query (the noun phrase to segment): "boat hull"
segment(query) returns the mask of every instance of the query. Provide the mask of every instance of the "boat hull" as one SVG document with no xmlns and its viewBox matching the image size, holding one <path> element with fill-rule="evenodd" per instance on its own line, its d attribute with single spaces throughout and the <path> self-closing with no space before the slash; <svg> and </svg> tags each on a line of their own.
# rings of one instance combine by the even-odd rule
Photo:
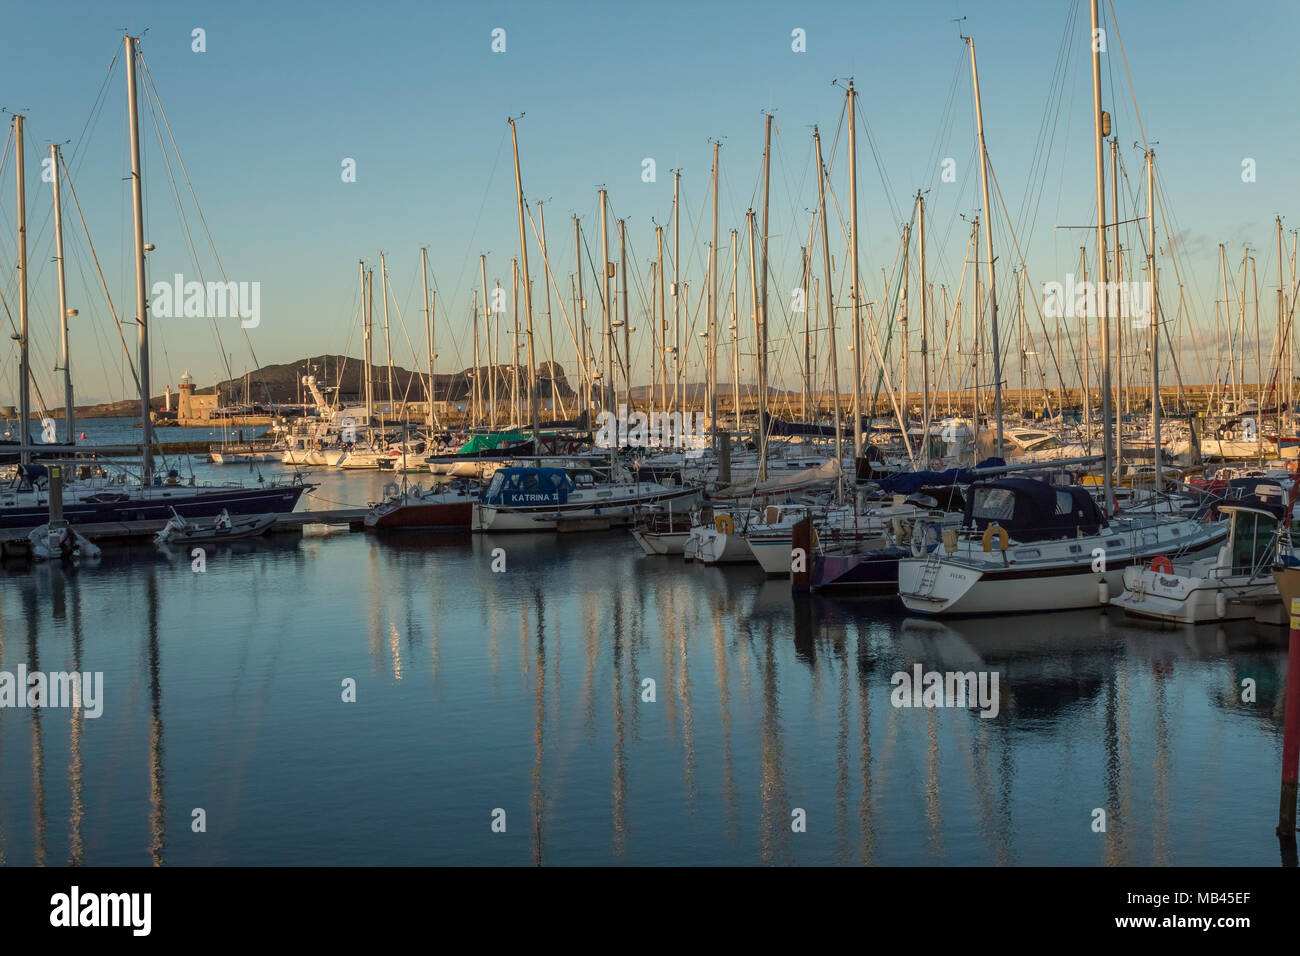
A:
<svg viewBox="0 0 1300 956">
<path fill-rule="evenodd" d="M 184 486 L 172 488 L 149 488 L 147 497 L 116 501 L 92 502 L 65 500 L 62 515 L 72 525 L 136 521 L 168 520 L 176 512 L 187 518 L 214 517 L 224 510 L 230 515 L 281 514 L 293 511 L 302 495 L 312 485 L 297 484 L 268 488 L 235 489 L 200 492 Z M 48 505 L 32 506 L 7 506 L 0 510 L 0 528 L 31 528 L 49 521 Z"/>
<path fill-rule="evenodd" d="M 688 509 L 699 500 L 699 489 L 688 488 L 645 493 L 634 497 L 573 501 L 558 505 L 516 506 L 500 506 L 488 504 L 477 504 L 473 510 L 473 530 L 485 532 L 530 532 L 553 531 L 567 522 L 586 519 L 600 519 L 600 527 L 613 526 L 625 526 L 633 523 L 645 507 L 672 503 L 674 508 Z"/>
<path fill-rule="evenodd" d="M 417 502 L 401 505 L 382 514 L 370 513 L 364 520 L 365 527 L 380 531 L 401 530 L 452 531 L 470 531 L 473 518 L 473 503 L 470 499 L 465 501 L 428 503 Z"/>
</svg>

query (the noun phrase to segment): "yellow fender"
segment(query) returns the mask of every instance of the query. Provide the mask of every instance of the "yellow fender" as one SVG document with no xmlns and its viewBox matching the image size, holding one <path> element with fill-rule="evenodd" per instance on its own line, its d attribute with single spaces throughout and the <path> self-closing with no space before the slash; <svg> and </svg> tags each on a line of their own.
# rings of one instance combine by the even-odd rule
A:
<svg viewBox="0 0 1300 956">
<path fill-rule="evenodd" d="M 984 552 L 991 552 L 992 548 L 992 540 L 996 534 L 999 544 L 999 550 L 1004 552 L 1007 548 L 1009 543 L 1009 535 L 1007 531 L 999 525 L 995 524 L 990 524 L 986 529 L 983 535 L 982 542 Z"/>
<path fill-rule="evenodd" d="M 715 520 L 715 528 L 718 533 L 723 534 L 733 534 L 735 530 L 734 521 L 730 515 L 726 514 L 719 514 Z"/>
<path fill-rule="evenodd" d="M 815 527 L 811 531 L 811 547 L 814 549 L 818 549 L 820 545 L 818 533 Z"/>
</svg>

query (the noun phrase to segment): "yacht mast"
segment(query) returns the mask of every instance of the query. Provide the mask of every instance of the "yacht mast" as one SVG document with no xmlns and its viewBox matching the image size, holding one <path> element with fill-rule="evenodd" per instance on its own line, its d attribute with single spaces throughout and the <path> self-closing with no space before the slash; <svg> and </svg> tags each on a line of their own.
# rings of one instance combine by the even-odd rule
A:
<svg viewBox="0 0 1300 956">
<path fill-rule="evenodd" d="M 763 364 L 761 360 L 761 344 L 757 348 L 756 368 L 758 395 L 758 412 L 759 482 L 766 481 L 767 476 L 766 459 L 766 434 L 765 421 L 766 403 L 765 398 L 766 382 L 763 378 Z M 747 212 L 747 226 L 749 238 L 752 293 L 755 305 L 754 316 L 756 342 L 761 342 L 763 338 L 761 328 L 763 320 L 761 312 L 758 278 L 755 256 L 755 214 L 751 207 Z"/>
<path fill-rule="evenodd" d="M 151 481 L 153 469 L 153 430 L 150 408 L 150 371 L 144 240 L 141 149 L 139 127 L 136 63 L 139 38 L 124 37 L 127 69 L 129 128 L 132 170 L 134 246 L 135 258 L 142 439 L 142 480 L 146 485 Z M 23 281 L 20 287 L 20 310 L 23 325 L 24 366 L 26 362 L 26 274 L 25 219 L 20 217 L 20 267 L 23 273 Z M 23 158 L 20 117 L 16 117 L 17 127 L 17 166 L 19 173 L 19 216 L 25 217 L 22 189 Z M 25 367 L 22 393 L 24 402 L 23 421 L 24 436 L 27 428 L 27 381 Z"/>
<path fill-rule="evenodd" d="M 433 314 L 428 282 L 427 267 L 427 247 L 421 247 L 421 263 L 422 281 L 424 293 L 424 309 L 426 317 L 426 340 L 428 356 L 428 388 L 429 412 L 426 422 L 426 428 L 431 427 L 434 415 L 434 383 L 433 372 L 435 355 L 434 350 Z"/>
<path fill-rule="evenodd" d="M 856 184 L 855 91 L 854 82 L 850 79 L 846 97 L 846 107 L 848 115 L 849 176 L 850 204 L 850 247 L 851 273 L 850 290 L 852 313 L 853 388 L 854 446 L 855 461 L 862 456 L 863 450 L 861 381 L 862 383 L 860 309 L 861 297 L 859 285 L 857 193 Z"/>
<path fill-rule="evenodd" d="M 673 213 L 673 281 L 671 289 L 674 302 L 673 331 L 674 380 L 673 403 L 673 410 L 684 414 L 683 354 L 681 332 L 680 307 L 681 292 L 679 275 L 680 259 L 679 227 L 680 223 L 679 188 L 680 170 L 674 170 Z"/>
<path fill-rule="evenodd" d="M 603 377 L 601 391 L 601 408 L 610 412 L 614 396 L 612 353 L 612 320 L 611 291 L 609 286 L 610 266 L 608 255 L 607 209 L 607 192 L 603 187 L 599 192 L 601 225 L 602 267 L 602 284 L 603 331 L 605 354 L 605 373 Z M 611 456 L 617 443 L 611 443 Z"/>
<path fill-rule="evenodd" d="M 556 362 L 551 304 L 551 282 L 544 281 L 545 298 L 548 327 L 548 373 L 552 402 L 551 408 L 552 420 L 556 420 L 556 413 L 562 404 L 558 392 L 558 388 L 555 378 L 555 366 Z M 549 276 L 553 283 L 554 279 L 551 270 L 547 253 L 543 201 L 538 201 L 538 212 L 539 242 L 544 264 L 544 279 Z M 557 288 L 557 297 L 560 301 L 562 311 L 562 301 Z"/>
<path fill-rule="evenodd" d="M 492 367 L 492 349 L 491 326 L 492 303 L 489 297 L 486 282 L 485 254 L 480 254 L 480 263 L 482 298 L 484 306 L 483 318 L 484 322 L 485 349 L 489 368 L 489 412 L 492 424 L 495 423 L 496 406 L 495 383 L 495 373 Z M 478 360 L 476 357 L 475 380 L 478 393 L 479 411 L 482 412 L 482 391 L 481 373 Z M 475 320 L 477 328 L 477 313 Z"/>
<path fill-rule="evenodd" d="M 20 463 L 27 464 L 31 459 L 31 454 L 27 447 L 31 444 L 30 421 L 30 379 L 28 317 L 28 296 L 26 236 L 24 120 L 24 115 L 14 114 L 13 120 L 16 154 L 17 196 L 18 269 L 20 274 L 19 295 L 20 324 L 19 328 L 20 350 L 20 405 L 19 409 L 20 423 L 19 441 L 20 447 Z"/>
<path fill-rule="evenodd" d="M 718 230 L 718 181 L 720 141 L 714 141 L 713 148 L 712 190 L 713 194 L 712 227 L 712 240 L 709 251 L 709 306 L 708 310 L 709 384 L 709 412 L 713 441 L 713 447 L 716 454 L 718 442 L 717 399 L 717 256 Z"/>
<path fill-rule="evenodd" d="M 760 473 L 762 480 L 766 479 L 766 460 L 767 438 L 769 427 L 767 412 L 768 366 L 768 343 L 767 338 L 769 257 L 768 253 L 769 231 L 769 209 L 772 113 L 768 112 L 765 118 L 765 140 L 763 170 L 763 197 L 761 251 L 761 308 L 757 349 L 757 363 L 760 387 L 759 405 L 760 455 Z"/>
<path fill-rule="evenodd" d="M 996 457 L 1003 454 L 1002 374 L 995 279 L 995 269 L 992 240 L 992 209 L 989 197 L 987 162 L 987 153 L 982 116 L 982 109 L 973 37 L 966 37 L 970 51 L 978 136 L 981 183 L 983 201 L 985 245 L 987 264 L 987 279 L 990 315 L 990 337 L 992 341 L 992 350 L 994 385 L 994 412 L 996 419 Z"/>
<path fill-rule="evenodd" d="M 660 344 L 659 371 L 659 412 L 668 412 L 666 365 L 670 351 L 666 343 L 667 324 L 665 316 L 666 307 L 664 282 L 665 278 L 663 240 L 663 226 L 656 226 L 656 237 L 658 260 L 658 286 L 659 296 L 658 339 Z"/>
<path fill-rule="evenodd" d="M 628 294 L 626 260 L 625 219 L 618 219 L 620 251 L 620 281 L 622 297 L 623 327 L 623 351 L 622 360 L 624 375 L 624 409 L 631 409 L 631 385 L 630 318 L 628 304 Z"/>
<path fill-rule="evenodd" d="M 831 268 L 825 198 L 825 182 L 826 172 L 822 162 L 821 143 L 818 127 L 814 126 L 814 139 L 818 177 L 819 213 L 821 224 L 822 242 L 825 278 L 825 291 L 832 383 L 834 414 L 835 448 L 836 461 L 842 465 L 843 449 L 843 440 L 841 424 L 840 395 L 838 372 L 838 361 Z M 842 473 L 836 484 L 842 494 L 843 480 Z"/>
<path fill-rule="evenodd" d="M 1109 288 L 1106 246 L 1106 223 L 1105 180 L 1103 162 L 1103 144 L 1110 131 L 1110 115 L 1102 111 L 1098 2 L 1090 0 L 1093 94 L 1095 172 L 1099 282 L 1097 288 L 1103 291 L 1095 297 L 1101 333 L 1101 355 L 1100 386 L 1102 401 L 1104 474 L 1103 479 L 1105 512 L 1108 517 L 1114 513 L 1114 477 L 1115 455 L 1112 415 L 1109 318 L 1105 290 Z"/>
<path fill-rule="evenodd" d="M 534 338 L 534 323 L 531 282 L 529 277 L 528 254 L 525 229 L 525 204 L 521 178 L 516 125 L 513 118 L 508 121 L 511 126 L 518 205 L 519 231 L 520 235 L 522 279 L 525 299 L 525 315 L 529 379 L 528 384 L 528 397 L 535 455 L 541 452 Z"/>
<path fill-rule="evenodd" d="M 387 417 L 392 418 L 394 411 L 393 407 L 394 399 L 393 378 L 388 301 L 388 287 L 385 257 L 382 251 L 380 256 L 381 266 L 381 293 L 383 301 L 384 328 L 387 372 Z"/>
<path fill-rule="evenodd" d="M 738 233 L 737 229 L 731 229 L 731 245 L 733 253 L 733 276 L 731 329 L 733 333 L 733 409 L 737 434 L 739 435 L 741 427 L 741 400 L 739 348 L 738 299 L 738 266 L 739 260 Z"/>
<path fill-rule="evenodd" d="M 72 443 L 75 439 L 75 420 L 73 390 L 70 366 L 70 340 L 68 318 L 76 312 L 67 308 L 66 297 L 65 265 L 62 224 L 60 190 L 61 148 L 57 145 L 50 145 L 53 178 L 52 184 L 57 272 L 58 300 L 61 334 L 61 358 L 64 382 L 64 399 L 67 442 Z"/>
<path fill-rule="evenodd" d="M 919 233 L 918 238 L 919 278 L 921 290 L 920 299 L 921 340 L 920 347 L 923 381 L 922 412 L 922 440 L 927 451 L 929 450 L 930 408 L 930 367 L 928 355 L 928 327 L 925 242 L 925 219 L 924 202 L 919 189 L 917 195 Z"/>
<path fill-rule="evenodd" d="M 1154 462 L 1154 490 L 1157 495 L 1162 491 L 1162 458 L 1159 362 L 1159 332 L 1158 291 L 1155 257 L 1156 253 L 1155 235 L 1154 150 L 1148 149 L 1146 155 L 1147 190 L 1148 196 L 1148 256 L 1147 273 L 1150 291 L 1150 296 L 1147 304 L 1150 327 L 1152 402 L 1151 416 Z"/>
</svg>

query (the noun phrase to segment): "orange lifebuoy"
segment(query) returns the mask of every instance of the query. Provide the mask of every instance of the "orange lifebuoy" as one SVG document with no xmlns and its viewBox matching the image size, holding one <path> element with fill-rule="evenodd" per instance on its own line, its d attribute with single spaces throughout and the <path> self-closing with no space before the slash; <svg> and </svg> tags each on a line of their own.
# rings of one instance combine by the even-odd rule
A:
<svg viewBox="0 0 1300 956">
<path fill-rule="evenodd" d="M 1167 556 L 1160 555 L 1152 559 L 1150 563 L 1150 569 L 1155 572 L 1172 575 L 1174 570 L 1172 562 Z"/>
<path fill-rule="evenodd" d="M 715 520 L 715 528 L 718 533 L 723 534 L 733 534 L 735 530 L 734 521 L 730 515 L 726 514 L 719 514 Z"/>
<path fill-rule="evenodd" d="M 999 550 L 1005 552 L 1009 543 L 1009 535 L 1006 529 L 997 524 L 990 524 L 985 530 L 982 540 L 983 548 L 983 552 L 991 552 L 992 548 L 992 539 L 996 535 L 999 542 Z"/>
</svg>

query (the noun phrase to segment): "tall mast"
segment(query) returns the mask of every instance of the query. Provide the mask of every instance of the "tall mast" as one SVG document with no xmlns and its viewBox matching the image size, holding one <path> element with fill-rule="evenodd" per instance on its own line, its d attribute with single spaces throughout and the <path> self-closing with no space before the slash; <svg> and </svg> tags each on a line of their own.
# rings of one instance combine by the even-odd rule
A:
<svg viewBox="0 0 1300 956">
<path fill-rule="evenodd" d="M 1087 455 L 1092 455 L 1092 447 L 1090 373 L 1090 363 L 1089 359 L 1090 349 L 1090 327 L 1086 308 L 1081 318 L 1082 328 L 1081 352 L 1083 356 L 1082 379 L 1083 393 L 1082 397 L 1085 446 Z M 1081 246 L 1081 282 L 1087 282 L 1086 255 L 1086 246 Z"/>
<path fill-rule="evenodd" d="M 628 305 L 628 295 L 626 261 L 625 219 L 618 219 L 620 254 L 620 281 L 622 297 L 623 327 L 623 352 L 622 361 L 624 372 L 624 404 L 626 408 L 631 408 L 631 386 L 630 317 Z"/>
<path fill-rule="evenodd" d="M 479 369 L 480 365 L 478 295 L 478 290 L 473 290 L 472 314 L 471 318 L 473 330 L 473 353 L 474 375 L 472 382 L 471 409 L 471 428 L 481 421 L 480 414 L 481 410 L 480 403 L 481 397 Z"/>
<path fill-rule="evenodd" d="M 768 302 L 768 262 L 770 173 L 772 113 L 767 113 L 765 117 L 765 140 L 763 170 L 763 200 L 761 246 L 762 255 L 760 276 L 761 306 L 756 349 L 760 389 L 759 405 L 760 455 L 760 474 L 762 479 L 766 479 L 766 456 L 768 424 L 767 417 L 767 389 L 768 385 L 767 368 L 768 349 L 767 336 Z"/>
<path fill-rule="evenodd" d="M 1278 360 L 1279 378 L 1284 372 L 1288 383 L 1286 396 L 1288 411 L 1290 411 L 1290 381 L 1294 374 L 1289 371 L 1286 360 L 1289 356 L 1289 335 L 1284 336 L 1284 320 L 1285 302 L 1284 293 L 1282 229 L 1280 215 L 1276 219 L 1276 231 L 1278 270 L 1278 292 L 1277 305 L 1278 309 L 1277 332 L 1279 348 Z M 1276 416 L 1279 438 L 1284 434 L 1280 411 Z M 1274 397 L 1275 405 L 1280 405 L 1283 397 L 1279 394 Z M 1279 440 L 1279 456 L 1281 453 L 1281 444 Z"/>
<path fill-rule="evenodd" d="M 652 412 L 655 408 L 656 390 L 656 384 L 658 380 L 657 361 L 657 354 L 661 354 L 658 339 L 658 295 L 659 283 L 657 263 L 653 258 L 650 262 L 650 297 L 649 317 L 651 336 L 650 359 L 650 375 L 647 393 L 647 406 Z"/>
<path fill-rule="evenodd" d="M 820 137 L 818 127 L 814 126 L 814 138 L 818 178 L 819 214 L 821 222 L 822 242 L 825 277 L 825 295 L 828 320 L 828 329 L 834 410 L 834 420 L 836 451 L 836 462 L 842 464 L 842 436 L 838 371 L 838 362 L 831 269 L 825 199 L 825 170 L 822 162 Z M 842 492 L 843 479 L 841 474 L 838 484 Z"/>
<path fill-rule="evenodd" d="M 930 408 L 930 369 L 928 355 L 927 301 L 924 202 L 919 189 L 917 195 L 919 231 L 918 238 L 919 276 L 921 291 L 920 300 L 921 346 L 920 350 L 923 376 L 922 417 L 922 441 L 928 452 L 929 446 Z"/>
<path fill-rule="evenodd" d="M 68 320 L 73 313 L 67 307 L 60 188 L 61 150 L 58 145 L 50 145 L 53 176 L 53 189 L 54 224 L 57 266 L 58 300 L 61 334 L 61 358 L 64 380 L 64 396 L 66 431 L 66 440 L 70 443 L 75 440 L 75 419 L 70 361 L 70 340 Z"/>
<path fill-rule="evenodd" d="M 20 328 L 20 428 L 19 437 L 20 447 L 24 449 L 31 444 L 30 421 L 30 376 L 28 318 L 28 278 L 26 237 L 24 120 L 25 116 L 16 114 L 13 119 L 16 151 L 17 196 L 18 266 L 20 275 L 19 294 Z M 25 464 L 30 462 L 31 452 L 23 449 L 20 453 L 20 461 Z"/>
<path fill-rule="evenodd" d="M 666 305 L 665 296 L 665 280 L 663 234 L 663 226 L 656 226 L 656 238 L 658 258 L 659 308 L 657 323 L 660 352 L 659 373 L 660 377 L 659 388 L 659 412 L 667 412 L 669 408 L 667 393 L 667 380 L 666 371 L 669 349 L 666 345 L 667 322 L 665 316 Z"/>
<path fill-rule="evenodd" d="M 992 349 L 994 384 L 994 409 L 996 420 L 996 455 L 1001 456 L 1003 452 L 1002 377 L 993 249 L 991 228 L 992 209 L 989 197 L 987 166 L 987 154 L 982 115 L 982 110 L 975 51 L 973 38 L 967 37 L 971 58 L 980 160 L 980 168 L 984 215 L 985 248 L 987 261 L 987 279 L 990 315 L 990 337 L 992 341 Z"/>
<path fill-rule="evenodd" d="M 1109 288 L 1106 246 L 1106 221 L 1105 182 L 1103 162 L 1103 144 L 1110 131 L 1110 115 L 1102 111 L 1100 57 L 1098 37 L 1099 21 L 1097 0 L 1090 0 L 1093 90 L 1095 174 L 1097 221 L 1098 265 L 1099 278 L 1097 288 L 1102 291 L 1096 298 L 1101 339 L 1100 387 L 1102 399 L 1104 473 L 1103 480 L 1105 510 L 1108 517 L 1114 512 L 1114 476 L 1115 454 L 1112 415 L 1110 356 L 1110 335 L 1107 296 L 1104 291 Z"/>
<path fill-rule="evenodd" d="M 900 411 L 900 426 L 906 431 L 907 427 L 908 411 L 909 331 L 908 327 L 909 311 L 909 278 L 910 224 L 904 224 L 902 264 L 902 293 L 901 308 L 900 387 L 901 391 L 899 407 Z"/>
<path fill-rule="evenodd" d="M 150 410 L 150 381 L 148 319 L 148 305 L 146 297 L 145 256 L 144 240 L 141 149 L 139 131 L 136 62 L 139 39 L 127 36 L 124 40 L 126 50 L 130 144 L 132 167 L 134 244 L 136 275 L 138 341 L 142 427 L 142 479 L 146 485 L 150 482 L 153 470 L 153 429 Z M 24 325 L 22 333 L 24 348 L 26 344 L 26 267 L 25 234 L 20 245 L 20 266 L 24 272 L 20 295 L 20 311 Z M 20 187 L 19 216 L 25 216 L 22 197 L 22 163 L 21 122 L 17 127 L 17 159 Z M 27 383 L 25 374 L 22 392 L 26 406 Z M 24 434 L 27 427 L 27 411 L 24 409 Z M 20 218 L 20 229 L 25 232 L 25 220 Z"/>
<path fill-rule="evenodd" d="M 589 352 L 585 319 L 585 301 L 582 290 L 581 245 L 579 218 L 575 214 L 574 222 L 575 256 L 577 288 L 577 296 L 578 336 L 581 352 L 579 360 L 580 382 L 584 395 L 584 415 L 589 414 L 591 407 Z"/>
<path fill-rule="evenodd" d="M 518 376 L 519 340 L 519 265 L 517 257 L 512 257 L 511 261 L 512 277 L 512 303 L 511 362 L 511 389 L 510 393 L 511 405 L 510 426 L 517 427 L 519 423 Z"/>
<path fill-rule="evenodd" d="M 851 272 L 850 291 L 852 310 L 853 391 L 854 441 L 854 461 L 862 456 L 863 437 L 862 426 L 860 301 L 858 250 L 858 223 L 856 177 L 855 96 L 854 82 L 850 80 L 846 96 L 848 120 L 850 214 L 850 266 Z"/>
<path fill-rule="evenodd" d="M 716 453 L 718 442 L 717 404 L 717 254 L 718 232 L 718 181 L 720 141 L 715 141 L 713 154 L 712 187 L 713 196 L 712 239 L 709 252 L 709 316 L 708 320 L 709 372 L 709 414 L 712 428 L 713 446 Z"/>
<path fill-rule="evenodd" d="M 372 369 L 373 347 L 373 291 L 372 270 L 367 270 L 362 262 L 363 326 L 364 360 L 364 386 L 367 418 L 366 423 L 367 436 L 371 434 L 371 422 L 373 418 L 373 378 Z"/>
<path fill-rule="evenodd" d="M 30 462 L 31 454 L 26 448 L 31 444 L 30 421 L 30 376 L 28 318 L 28 277 L 26 239 L 24 117 L 16 113 L 13 118 L 16 154 L 17 222 L 20 324 L 19 331 L 20 357 L 19 412 L 21 425 L 19 433 L 20 461 L 25 464 Z"/>
<path fill-rule="evenodd" d="M 680 209 L 679 204 L 679 192 L 680 170 L 674 170 L 673 215 L 673 281 L 671 289 L 674 302 L 673 329 L 674 380 L 673 399 L 673 410 L 680 412 L 684 411 L 679 394 L 682 390 L 682 367 L 683 361 L 679 305 L 681 293 L 679 275 L 680 256 L 679 235 Z"/>
<path fill-rule="evenodd" d="M 514 162 L 517 191 L 522 277 L 525 300 L 525 314 L 529 376 L 529 405 L 535 454 L 540 454 L 540 435 L 534 340 L 534 325 L 531 282 L 529 277 L 528 256 L 525 228 L 525 203 L 521 178 L 516 126 L 513 119 L 509 119 L 514 150 Z"/>
<path fill-rule="evenodd" d="M 610 272 L 608 254 L 607 211 L 607 192 L 603 187 L 599 192 L 601 223 L 602 267 L 602 281 L 603 331 L 605 351 L 605 368 L 601 391 L 601 408 L 608 410 L 613 403 L 612 322 L 611 291 L 609 285 Z M 611 444 L 611 454 L 617 442 Z"/>
<path fill-rule="evenodd" d="M 387 415 L 391 418 L 394 412 L 393 364 L 392 363 L 388 304 L 388 287 L 385 258 L 381 251 L 381 293 L 383 301 L 384 328 L 387 372 Z"/>
<path fill-rule="evenodd" d="M 738 297 L 738 263 L 739 259 L 738 234 L 737 229 L 731 229 L 731 245 L 733 253 L 733 277 L 731 329 L 733 333 L 733 409 L 737 434 L 739 434 L 741 427 L 741 402 L 739 350 Z"/>
<path fill-rule="evenodd" d="M 767 477 L 766 446 L 766 381 L 763 376 L 764 372 L 764 364 L 761 358 L 761 344 L 756 347 L 756 367 L 758 402 L 759 482 L 765 481 Z M 754 300 L 754 318 L 756 342 L 761 343 L 764 337 L 762 333 L 763 319 L 760 302 L 759 282 L 755 259 L 755 214 L 751 207 L 747 212 L 747 225 L 749 240 L 752 295 Z"/>
<path fill-rule="evenodd" d="M 433 313 L 428 283 L 427 266 L 427 247 L 421 247 L 421 261 L 422 281 L 424 293 L 424 309 L 426 317 L 426 340 L 428 356 L 428 386 L 429 412 L 425 427 L 431 427 L 434 415 L 434 379 L 433 374 L 435 354 L 434 347 Z"/>
<path fill-rule="evenodd" d="M 1147 273 L 1151 297 L 1147 304 L 1150 330 L 1152 401 L 1151 416 L 1153 441 L 1155 493 L 1159 494 L 1163 488 L 1162 477 L 1161 406 L 1160 408 L 1158 290 L 1155 257 L 1155 235 L 1154 150 L 1148 149 L 1146 155 L 1147 188 L 1148 198 L 1148 254 Z"/>
<path fill-rule="evenodd" d="M 560 403 L 557 385 L 555 379 L 555 353 L 550 291 L 550 282 L 544 281 L 545 298 L 548 329 L 549 362 L 548 366 L 552 402 L 551 409 L 553 422 Z M 544 278 L 549 277 L 553 280 L 547 253 L 543 203 L 538 201 L 538 219 L 540 247 L 544 262 Z"/>
<path fill-rule="evenodd" d="M 495 372 L 492 366 L 491 325 L 492 303 L 488 295 L 486 279 L 485 254 L 480 254 L 480 261 L 482 299 L 484 306 L 484 332 L 489 371 L 489 405 L 491 420 L 494 425 L 496 410 L 495 385 Z M 476 358 L 475 378 L 478 394 L 479 410 L 481 414 L 482 390 L 481 374 L 478 359 Z M 477 327 L 477 314 L 475 321 Z"/>
<path fill-rule="evenodd" d="M 1114 406 L 1116 414 L 1115 474 L 1120 475 L 1123 455 L 1123 421 L 1128 409 L 1128 394 L 1125 385 L 1126 378 L 1125 353 L 1125 331 L 1120 298 L 1117 291 L 1115 298 L 1115 314 L 1113 318 L 1116 332 L 1116 390 Z M 1112 222 L 1114 233 L 1114 262 L 1113 285 L 1104 288 L 1103 292 L 1107 297 L 1107 307 L 1110 308 L 1110 288 L 1118 290 L 1123 280 L 1123 263 L 1122 244 L 1120 239 L 1118 197 L 1117 136 L 1110 139 L 1112 210 Z"/>
<path fill-rule="evenodd" d="M 810 324 L 809 320 L 810 304 L 810 251 L 808 246 L 801 247 L 802 285 L 804 312 L 802 371 L 802 420 L 809 423 L 809 394 L 811 390 L 810 361 Z M 810 231 L 815 225 L 815 213 L 810 224 Z"/>
</svg>

